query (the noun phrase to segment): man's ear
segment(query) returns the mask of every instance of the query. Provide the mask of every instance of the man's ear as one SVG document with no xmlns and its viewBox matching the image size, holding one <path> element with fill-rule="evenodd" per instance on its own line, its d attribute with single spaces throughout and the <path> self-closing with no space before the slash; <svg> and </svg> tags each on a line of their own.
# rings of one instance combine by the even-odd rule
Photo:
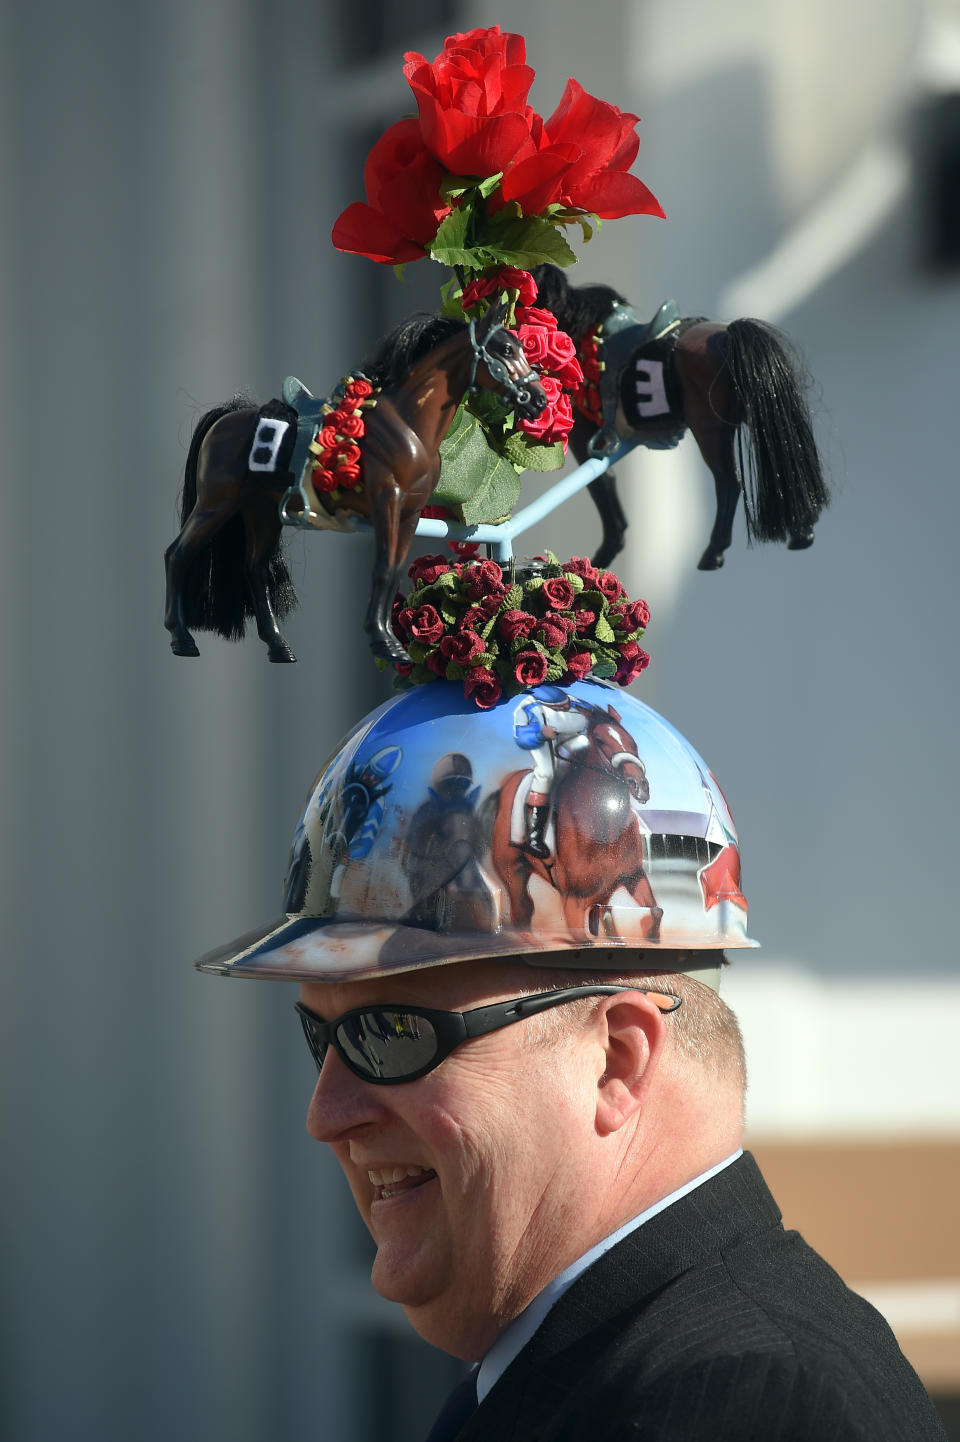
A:
<svg viewBox="0 0 960 1442">
<path fill-rule="evenodd" d="M 597 1095 L 596 1126 L 599 1135 L 607 1135 L 623 1127 L 640 1109 L 654 1076 L 664 1046 L 666 1025 L 663 1013 L 644 993 L 638 991 L 612 996 L 602 1007 L 596 1022 L 604 1028 L 605 1070 L 598 1082 Z"/>
</svg>

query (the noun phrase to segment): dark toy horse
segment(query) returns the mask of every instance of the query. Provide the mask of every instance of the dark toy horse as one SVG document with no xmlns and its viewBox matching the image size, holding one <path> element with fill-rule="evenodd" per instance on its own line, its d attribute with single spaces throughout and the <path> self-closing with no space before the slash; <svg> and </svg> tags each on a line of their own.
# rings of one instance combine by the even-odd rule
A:
<svg viewBox="0 0 960 1442">
<path fill-rule="evenodd" d="M 661 913 L 644 868 L 644 834 L 631 804 L 634 798 L 643 806 L 649 799 L 649 783 L 634 740 L 623 728 L 618 713 L 611 707 L 590 709 L 585 747 L 574 751 L 554 786 L 552 800 L 555 838 L 553 854 L 541 859 L 513 837 L 516 792 L 530 772 L 520 769 L 507 776 L 497 798 L 490 798 L 495 809 L 489 861 L 508 892 L 512 922 L 518 927 L 529 927 L 535 907 L 529 890 L 531 877 L 538 876 L 558 892 L 566 924 L 573 934 L 600 935 L 612 896 L 622 885 L 650 915 L 644 922 L 646 941 L 658 940 Z"/>
<path fill-rule="evenodd" d="M 375 559 L 370 600 L 364 625 L 374 654 L 394 662 L 408 659 L 389 626 L 390 610 L 419 516 L 437 483 L 440 467 L 439 447 L 466 392 L 476 386 L 497 391 L 524 416 L 538 416 L 547 398 L 515 335 L 501 326 L 502 312 L 493 307 L 475 327 L 444 317 L 425 317 L 406 322 L 384 342 L 364 373 L 382 390 L 365 417 L 362 488 L 337 492 L 336 510 L 326 495 L 307 492 L 311 507 L 306 523 L 325 529 L 349 529 L 352 515 L 370 519 L 375 536 Z M 233 640 L 243 636 L 246 618 L 252 616 L 272 662 L 296 660 L 277 624 L 295 605 L 296 597 L 281 554 L 281 499 L 298 480 L 285 469 L 269 472 L 250 471 L 249 461 L 261 411 L 240 398 L 203 415 L 192 437 L 185 470 L 180 532 L 166 552 L 167 605 L 164 619 L 175 655 L 192 656 L 199 654 L 189 627 L 212 630 Z"/>
<path fill-rule="evenodd" d="M 559 268 L 544 264 L 533 272 L 539 287 L 538 303 L 555 313 L 560 327 L 574 338 L 583 365 L 594 327 L 603 326 L 601 356 L 608 368 L 599 380 L 604 414 L 591 418 L 579 409 L 569 445 L 580 462 L 628 438 L 653 448 L 671 447 L 689 428 L 715 481 L 716 516 L 709 543 L 698 563 L 702 571 L 720 568 L 732 537 L 732 523 L 742 490 L 749 540 L 787 542 L 789 549 L 803 549 L 813 544 L 813 526 L 829 499 L 804 391 L 806 379 L 783 334 L 759 320 L 741 319 L 728 324 L 681 317 L 669 302 L 649 328 L 641 327 L 623 297 L 608 285 L 571 286 Z M 603 538 L 593 563 L 606 567 L 623 548 L 627 522 L 617 495 L 614 473 L 608 470 L 588 486 L 603 523 Z M 743 430 L 749 434 L 750 448 L 744 446 Z"/>
</svg>

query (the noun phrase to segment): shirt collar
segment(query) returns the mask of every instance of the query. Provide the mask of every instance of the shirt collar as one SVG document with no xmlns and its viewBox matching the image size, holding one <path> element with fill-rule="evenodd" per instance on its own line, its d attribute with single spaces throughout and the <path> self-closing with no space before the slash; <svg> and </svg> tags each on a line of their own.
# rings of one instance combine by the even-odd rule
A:
<svg viewBox="0 0 960 1442">
<path fill-rule="evenodd" d="M 619 1243 L 625 1237 L 678 1200 L 709 1180 L 743 1155 L 742 1148 L 672 1192 L 596 1244 L 551 1281 L 506 1328 L 483 1358 L 477 1376 L 477 1393 L 480 1404 L 515 1357 L 535 1333 L 552 1307 L 577 1278 L 607 1251 Z"/>
</svg>

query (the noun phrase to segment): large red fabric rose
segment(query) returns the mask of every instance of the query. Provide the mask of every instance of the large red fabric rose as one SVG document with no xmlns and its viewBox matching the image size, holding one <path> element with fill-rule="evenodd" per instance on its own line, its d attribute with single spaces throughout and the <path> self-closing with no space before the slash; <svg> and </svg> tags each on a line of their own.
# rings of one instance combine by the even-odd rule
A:
<svg viewBox="0 0 960 1442">
<path fill-rule="evenodd" d="M 634 129 L 640 118 L 590 95 L 571 77 L 555 113 L 541 124 L 535 154 L 519 152 L 504 176 L 500 193 L 504 201 L 516 200 L 527 215 L 540 213 L 554 201 L 593 212 L 603 219 L 633 214 L 665 215 L 659 203 L 642 181 L 628 173 L 640 143 Z"/>
<path fill-rule="evenodd" d="M 499 25 L 447 37 L 443 50 L 430 65 L 417 51 L 405 54 L 404 73 L 417 100 L 420 130 L 427 148 L 446 170 L 456 175 L 487 177 L 503 170 L 518 157 L 535 154 L 530 128 L 539 119 L 525 101 L 535 73 L 525 62 L 525 40 L 520 34 L 501 33 Z"/>
<path fill-rule="evenodd" d="M 390 126 L 369 152 L 365 168 L 366 204 L 357 202 L 347 207 L 334 224 L 331 241 L 341 251 L 361 255 L 383 264 L 397 264 L 422 258 L 451 207 L 440 200 L 440 187 L 445 171 L 424 145 L 417 120 L 407 119 Z"/>
</svg>

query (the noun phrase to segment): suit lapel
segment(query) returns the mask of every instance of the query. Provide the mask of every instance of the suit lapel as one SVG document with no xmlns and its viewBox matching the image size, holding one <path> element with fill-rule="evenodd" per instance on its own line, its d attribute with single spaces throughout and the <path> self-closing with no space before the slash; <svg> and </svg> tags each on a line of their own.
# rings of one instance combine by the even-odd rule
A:
<svg viewBox="0 0 960 1442">
<path fill-rule="evenodd" d="M 552 1412 L 551 1399 L 567 1396 L 594 1367 L 617 1348 L 617 1339 L 657 1293 L 684 1272 L 715 1258 L 724 1248 L 780 1225 L 780 1213 L 749 1153 L 637 1229 L 590 1267 L 558 1301 L 466 1425 L 457 1442 L 496 1437 L 501 1442 L 534 1442 Z"/>
</svg>

